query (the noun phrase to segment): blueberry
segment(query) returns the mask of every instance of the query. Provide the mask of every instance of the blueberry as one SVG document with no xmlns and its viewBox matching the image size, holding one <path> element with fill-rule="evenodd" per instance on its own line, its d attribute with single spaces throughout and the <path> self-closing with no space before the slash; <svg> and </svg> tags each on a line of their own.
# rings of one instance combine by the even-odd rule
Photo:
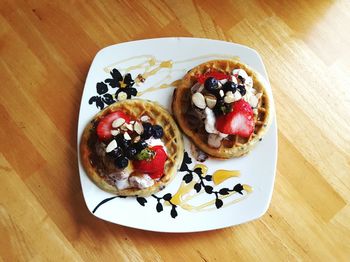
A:
<svg viewBox="0 0 350 262">
<path fill-rule="evenodd" d="M 115 138 L 117 142 L 118 146 L 120 146 L 122 150 L 126 150 L 129 146 L 132 143 L 130 142 L 132 141 L 128 140 L 125 139 L 123 134 L 118 134 Z"/>
<path fill-rule="evenodd" d="M 205 89 L 211 92 L 212 91 L 216 90 L 218 87 L 218 80 L 213 77 L 210 77 L 206 79 L 204 85 Z"/>
<path fill-rule="evenodd" d="M 118 168 L 122 169 L 128 166 L 128 162 L 129 162 L 127 158 L 123 156 L 120 156 L 122 157 L 118 157 L 115 161 L 115 164 Z"/>
<path fill-rule="evenodd" d="M 113 158 L 117 158 L 123 155 L 123 150 L 119 147 L 116 148 L 110 152 L 106 154 L 109 156 Z"/>
<path fill-rule="evenodd" d="M 148 145 L 144 140 L 140 140 L 140 141 L 134 144 L 134 146 L 138 152 L 139 152 L 146 148 Z"/>
<path fill-rule="evenodd" d="M 158 125 L 154 125 L 153 128 L 153 137 L 156 139 L 163 137 L 163 129 L 162 127 Z"/>
<path fill-rule="evenodd" d="M 240 75 L 238 75 L 238 79 L 244 84 L 245 83 L 245 79 Z"/>
<path fill-rule="evenodd" d="M 229 81 L 227 81 L 223 86 L 222 88 L 225 93 L 229 91 L 232 91 L 230 92 L 235 93 L 237 88 L 237 84 L 233 82 Z"/>
<path fill-rule="evenodd" d="M 237 89 L 238 87 L 238 90 L 243 97 L 246 93 L 246 90 L 244 86 L 242 85 L 238 85 Z"/>
<path fill-rule="evenodd" d="M 152 124 L 145 122 L 147 123 L 143 123 L 144 132 L 142 133 L 141 137 L 144 139 L 148 139 L 153 135 L 153 131 Z"/>
<path fill-rule="evenodd" d="M 126 149 L 126 155 L 129 159 L 133 159 L 137 153 L 138 153 L 136 148 L 134 148 L 136 147 L 132 145 L 130 146 Z"/>
</svg>

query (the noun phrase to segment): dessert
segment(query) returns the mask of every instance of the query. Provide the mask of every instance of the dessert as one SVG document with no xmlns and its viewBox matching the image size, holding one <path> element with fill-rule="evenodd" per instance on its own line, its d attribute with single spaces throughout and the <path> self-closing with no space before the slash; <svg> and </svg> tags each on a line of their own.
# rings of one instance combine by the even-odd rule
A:
<svg viewBox="0 0 350 262">
<path fill-rule="evenodd" d="M 84 130 L 80 145 L 81 160 L 87 174 L 93 182 L 103 190 L 122 196 L 148 196 L 161 190 L 173 179 L 182 160 L 184 151 L 182 139 L 179 129 L 169 113 L 162 107 L 154 102 L 138 99 L 132 99 L 114 103 L 98 113 Z"/>
<path fill-rule="evenodd" d="M 183 132 L 189 137 L 196 146 L 209 155 L 220 158 L 229 158 L 242 156 L 250 151 L 263 136 L 268 128 L 271 120 L 270 113 L 271 107 L 268 93 L 260 75 L 245 64 L 237 61 L 219 60 L 214 60 L 202 64 L 190 70 L 184 77 L 179 87 L 175 89 L 173 97 L 172 106 L 173 113 L 175 118 Z"/>
</svg>

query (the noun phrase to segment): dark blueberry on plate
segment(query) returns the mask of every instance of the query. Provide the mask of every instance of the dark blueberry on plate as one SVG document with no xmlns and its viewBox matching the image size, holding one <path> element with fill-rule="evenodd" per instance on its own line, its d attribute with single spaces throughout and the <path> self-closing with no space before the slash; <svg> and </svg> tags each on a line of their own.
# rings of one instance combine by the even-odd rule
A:
<svg viewBox="0 0 350 262">
<path fill-rule="evenodd" d="M 153 129 L 152 124 L 146 122 L 144 123 L 143 124 L 144 131 L 143 134 L 140 136 L 144 139 L 149 139 L 153 134 Z"/>
<path fill-rule="evenodd" d="M 139 152 L 146 148 L 148 145 L 144 140 L 140 140 L 140 141 L 134 144 L 134 146 L 138 152 Z"/>
<path fill-rule="evenodd" d="M 205 89 L 209 91 L 209 92 L 214 91 L 217 89 L 218 89 L 218 80 L 213 77 L 210 77 L 206 79 L 204 85 Z"/>
<path fill-rule="evenodd" d="M 237 89 L 238 87 L 238 90 L 243 97 L 246 93 L 246 90 L 244 86 L 242 85 L 238 85 Z"/>
<path fill-rule="evenodd" d="M 129 146 L 126 150 L 126 155 L 129 159 L 133 159 L 138 152 L 134 145 Z"/>
<path fill-rule="evenodd" d="M 153 128 L 153 137 L 157 139 L 163 137 L 163 129 L 162 127 L 158 125 L 154 125 Z"/>
<path fill-rule="evenodd" d="M 235 93 L 237 88 L 237 84 L 233 82 L 229 81 L 227 81 L 223 86 L 222 88 L 225 93 L 229 91 L 232 91 L 230 92 Z"/>
<path fill-rule="evenodd" d="M 127 158 L 123 156 L 120 156 L 122 157 L 117 157 L 119 158 L 115 159 L 115 164 L 118 168 L 122 169 L 127 167 L 128 166 L 128 162 L 129 162 Z"/>
<path fill-rule="evenodd" d="M 123 151 L 120 147 L 116 147 L 116 148 L 111 151 L 112 152 L 107 153 L 107 155 L 113 158 L 117 158 L 123 155 Z"/>
</svg>

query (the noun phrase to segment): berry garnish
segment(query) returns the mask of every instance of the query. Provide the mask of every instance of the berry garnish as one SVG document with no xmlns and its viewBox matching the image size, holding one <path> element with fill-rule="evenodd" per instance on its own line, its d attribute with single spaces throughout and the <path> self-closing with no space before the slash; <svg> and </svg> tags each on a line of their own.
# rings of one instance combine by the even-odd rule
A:
<svg viewBox="0 0 350 262">
<path fill-rule="evenodd" d="M 230 92 L 235 93 L 237 88 L 237 84 L 233 82 L 229 81 L 228 81 L 223 85 L 222 89 L 225 93 L 229 91 L 232 91 Z"/>
<path fill-rule="evenodd" d="M 145 148 L 139 152 L 135 157 L 135 159 L 140 160 L 145 160 L 150 159 L 154 157 L 155 153 L 154 151 L 148 148 Z"/>
<path fill-rule="evenodd" d="M 126 156 L 130 159 L 132 159 L 136 156 L 137 152 L 137 148 L 136 150 L 135 146 L 132 145 L 127 148 L 126 149 Z"/>
<path fill-rule="evenodd" d="M 246 90 L 244 86 L 242 85 L 238 85 L 238 87 L 237 88 L 241 95 L 242 96 L 244 96 L 246 94 Z"/>
<path fill-rule="evenodd" d="M 120 146 L 124 151 L 130 146 L 131 142 L 130 140 L 125 139 L 124 134 L 118 134 L 115 138 L 115 139 L 117 142 L 118 146 Z"/>
<path fill-rule="evenodd" d="M 205 81 L 204 85 L 205 89 L 209 91 L 209 92 L 216 91 L 214 90 L 218 89 L 218 80 L 216 78 L 212 77 L 208 77 Z"/>
<path fill-rule="evenodd" d="M 144 140 L 140 140 L 139 142 L 135 143 L 134 142 L 134 146 L 138 152 L 139 152 L 146 148 L 148 145 Z"/>
<path fill-rule="evenodd" d="M 162 174 L 164 171 L 164 167 L 167 157 L 167 155 L 162 146 L 155 146 L 148 149 L 154 152 L 154 157 L 149 159 L 143 160 L 138 160 L 133 162 L 134 167 L 136 171 L 151 175 L 155 174 L 159 175 L 160 171 Z"/>
<path fill-rule="evenodd" d="M 153 135 L 153 131 L 152 124 L 151 124 L 147 122 L 146 122 L 142 124 L 144 125 L 143 126 L 144 130 L 142 135 L 140 136 L 144 139 L 148 139 Z"/>
<path fill-rule="evenodd" d="M 210 71 L 203 74 L 197 75 L 197 81 L 202 84 L 204 84 L 205 83 L 207 78 L 212 77 L 216 79 L 217 80 L 222 80 L 224 79 L 231 80 L 231 76 L 221 72 L 214 71 Z"/>
<path fill-rule="evenodd" d="M 157 139 L 162 138 L 164 133 L 163 134 L 163 129 L 162 127 L 158 125 L 154 125 L 152 129 L 153 129 L 153 132 L 152 133 L 154 138 Z"/>
<path fill-rule="evenodd" d="M 254 129 L 254 122 L 253 115 L 254 117 L 253 111 L 250 105 L 245 100 L 241 99 L 238 101 L 233 103 L 232 111 L 226 115 L 222 115 L 217 117 L 216 122 L 216 129 L 222 133 L 227 134 L 238 135 L 242 137 L 249 137 L 253 133 Z"/>
<path fill-rule="evenodd" d="M 123 155 L 123 151 L 120 147 L 116 147 L 116 148 L 111 151 L 112 152 L 107 153 L 107 155 L 113 158 L 117 158 Z"/>
<path fill-rule="evenodd" d="M 116 160 L 115 158 L 115 164 L 118 168 L 123 169 L 127 167 L 129 162 L 129 161 L 126 157 L 122 156 L 120 158 L 119 156 Z"/>
<path fill-rule="evenodd" d="M 120 111 L 115 111 L 117 112 L 113 112 L 103 117 L 99 122 L 96 129 L 97 134 L 100 140 L 107 140 L 111 138 L 112 136 L 111 132 L 112 128 L 112 125 L 113 121 L 119 118 L 124 118 L 126 122 L 129 122 L 130 120 L 129 116 L 128 116 L 124 113 Z"/>
</svg>

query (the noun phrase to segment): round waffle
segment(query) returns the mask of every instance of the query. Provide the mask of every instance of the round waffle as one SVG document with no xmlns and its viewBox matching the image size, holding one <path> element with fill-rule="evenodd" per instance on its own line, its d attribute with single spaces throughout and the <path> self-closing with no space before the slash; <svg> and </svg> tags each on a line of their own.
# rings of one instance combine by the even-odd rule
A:
<svg viewBox="0 0 350 262">
<path fill-rule="evenodd" d="M 81 162 L 87 174 L 94 183 L 102 189 L 114 194 L 124 196 L 147 196 L 162 190 L 174 177 L 178 168 L 182 161 L 184 152 L 184 148 L 181 134 L 175 122 L 166 109 L 154 102 L 138 99 L 132 99 L 114 103 L 98 113 L 86 127 L 83 133 L 80 145 Z M 93 152 L 94 144 L 97 141 L 96 130 L 97 125 L 101 118 L 115 111 L 121 111 L 128 115 L 133 119 L 140 119 L 141 116 L 146 115 L 150 118 L 148 122 L 159 125 L 163 127 L 164 134 L 161 139 L 165 146 L 168 158 L 165 163 L 164 174 L 158 181 L 156 179 L 153 186 L 144 189 L 134 188 L 128 188 L 120 190 L 115 186 L 107 181 L 103 166 L 95 163 L 103 161 L 95 158 Z"/>
<path fill-rule="evenodd" d="M 175 89 L 172 104 L 172 111 L 177 122 L 182 130 L 193 142 L 196 146 L 209 155 L 220 158 L 229 158 L 242 156 L 250 151 L 263 136 L 268 129 L 271 119 L 271 104 L 268 93 L 261 76 L 246 65 L 238 61 L 224 60 L 214 60 L 199 65 L 189 71 L 184 77 L 180 85 Z M 258 114 L 256 114 L 254 119 L 255 125 L 254 131 L 250 137 L 246 138 L 235 135 L 230 135 L 222 141 L 220 148 L 214 148 L 208 145 L 208 134 L 205 130 L 204 125 L 200 123 L 196 124 L 190 121 L 189 115 L 192 110 L 191 101 L 191 88 L 197 81 L 196 76 L 213 69 L 216 71 L 222 72 L 230 74 L 233 69 L 244 69 L 247 73 L 253 79 L 254 87 L 258 92 L 262 93 L 258 103 Z"/>
</svg>

